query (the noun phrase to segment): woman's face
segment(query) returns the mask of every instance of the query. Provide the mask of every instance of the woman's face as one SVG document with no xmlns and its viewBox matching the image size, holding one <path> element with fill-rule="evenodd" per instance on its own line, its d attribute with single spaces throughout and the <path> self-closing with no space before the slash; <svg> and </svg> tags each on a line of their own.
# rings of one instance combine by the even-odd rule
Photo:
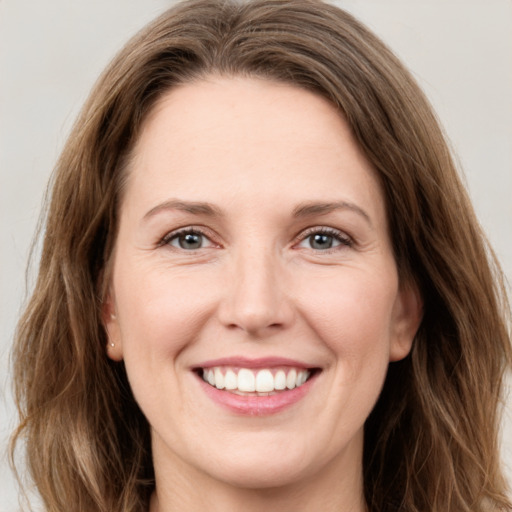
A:
<svg viewBox="0 0 512 512">
<path fill-rule="evenodd" d="M 373 170 L 357 146 L 340 113 L 326 100 L 299 88 L 257 79 L 215 78 L 181 86 L 166 94 L 148 117 L 134 151 L 121 208 L 109 296 L 103 313 L 110 338 L 109 357 L 124 361 L 134 395 L 151 427 L 155 471 L 179 470 L 181 476 L 250 487 L 273 487 L 333 473 L 360 475 L 364 423 L 380 393 L 389 363 L 407 356 L 419 319 L 419 298 L 410 287 L 400 287 L 390 241 L 383 196 Z"/>
</svg>

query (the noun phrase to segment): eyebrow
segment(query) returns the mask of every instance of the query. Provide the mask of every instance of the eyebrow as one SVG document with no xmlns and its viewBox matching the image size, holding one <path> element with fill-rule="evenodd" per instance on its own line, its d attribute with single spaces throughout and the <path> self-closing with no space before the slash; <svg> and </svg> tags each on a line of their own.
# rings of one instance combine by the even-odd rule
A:
<svg viewBox="0 0 512 512">
<path fill-rule="evenodd" d="M 356 204 L 344 201 L 338 201 L 336 202 L 329 202 L 323 203 L 319 202 L 303 203 L 297 206 L 293 211 L 293 216 L 296 218 L 300 218 L 318 215 L 324 215 L 337 210 L 349 210 L 363 217 L 370 226 L 373 227 L 371 219 L 367 212 Z"/>
<path fill-rule="evenodd" d="M 319 215 L 325 215 L 337 210 L 347 210 L 352 211 L 364 218 L 371 227 L 373 227 L 370 217 L 362 208 L 355 204 L 345 201 L 338 201 L 336 202 L 313 202 L 301 203 L 293 210 L 292 215 L 295 218 L 301 218 Z M 144 215 L 143 219 L 146 220 L 162 211 L 171 210 L 177 210 L 196 215 L 204 215 L 212 217 L 222 217 L 223 215 L 220 209 L 210 203 L 204 202 L 195 202 L 172 199 L 163 202 L 152 208 Z"/>
<path fill-rule="evenodd" d="M 196 215 L 204 215 L 214 217 L 221 217 L 222 213 L 218 208 L 211 204 L 206 202 L 193 202 L 171 199 L 159 204 L 148 211 L 143 218 L 145 220 L 163 211 L 170 210 L 177 210 Z"/>
</svg>

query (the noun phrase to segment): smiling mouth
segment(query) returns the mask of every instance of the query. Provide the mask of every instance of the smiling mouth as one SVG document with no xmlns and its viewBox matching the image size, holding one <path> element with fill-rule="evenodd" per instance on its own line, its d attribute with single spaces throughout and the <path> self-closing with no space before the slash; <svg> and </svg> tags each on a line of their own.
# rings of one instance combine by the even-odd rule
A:
<svg viewBox="0 0 512 512">
<path fill-rule="evenodd" d="M 252 369 L 247 368 L 227 367 L 215 366 L 217 367 L 201 368 L 197 369 L 198 375 L 207 383 L 218 390 L 222 390 L 235 394 L 245 396 L 268 396 L 289 391 L 302 386 L 319 370 L 314 368 L 309 369 L 289 367 Z"/>
</svg>

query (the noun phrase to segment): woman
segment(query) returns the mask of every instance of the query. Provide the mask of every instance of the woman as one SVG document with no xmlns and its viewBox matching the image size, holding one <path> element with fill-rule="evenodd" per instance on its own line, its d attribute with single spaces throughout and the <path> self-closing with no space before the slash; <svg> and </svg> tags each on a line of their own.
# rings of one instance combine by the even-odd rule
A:
<svg viewBox="0 0 512 512">
<path fill-rule="evenodd" d="M 488 249 L 431 109 L 409 74 L 382 43 L 344 11 L 316 1 L 262 1 L 239 3 L 198 0 L 172 8 L 131 41 L 111 64 L 92 93 L 62 155 L 55 174 L 37 288 L 19 326 L 15 351 L 16 391 L 22 420 L 16 436 L 26 438 L 30 470 L 48 510 L 237 510 L 468 511 L 510 509 L 497 451 L 498 407 L 502 377 L 511 360 L 503 282 Z"/>
</svg>

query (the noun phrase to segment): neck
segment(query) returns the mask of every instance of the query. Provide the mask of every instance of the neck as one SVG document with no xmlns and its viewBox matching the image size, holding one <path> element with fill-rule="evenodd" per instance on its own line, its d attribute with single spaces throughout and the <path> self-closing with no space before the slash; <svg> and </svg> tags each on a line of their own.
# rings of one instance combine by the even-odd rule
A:
<svg viewBox="0 0 512 512">
<path fill-rule="evenodd" d="M 181 467 L 180 461 L 175 459 L 167 469 L 155 460 L 156 489 L 151 500 L 150 512 L 190 512 L 204 509 L 213 512 L 237 512 L 241 510 L 248 512 L 308 512 L 319 509 L 323 512 L 363 512 L 367 510 L 363 494 L 362 462 L 360 454 L 354 461 L 354 453 L 345 453 L 342 457 L 331 461 L 320 470 L 303 478 L 278 487 L 252 488 L 242 487 L 218 480 L 202 472 L 192 470 L 188 467 Z M 362 438 L 359 446 L 351 447 L 350 450 L 356 450 L 362 454 Z"/>
</svg>

